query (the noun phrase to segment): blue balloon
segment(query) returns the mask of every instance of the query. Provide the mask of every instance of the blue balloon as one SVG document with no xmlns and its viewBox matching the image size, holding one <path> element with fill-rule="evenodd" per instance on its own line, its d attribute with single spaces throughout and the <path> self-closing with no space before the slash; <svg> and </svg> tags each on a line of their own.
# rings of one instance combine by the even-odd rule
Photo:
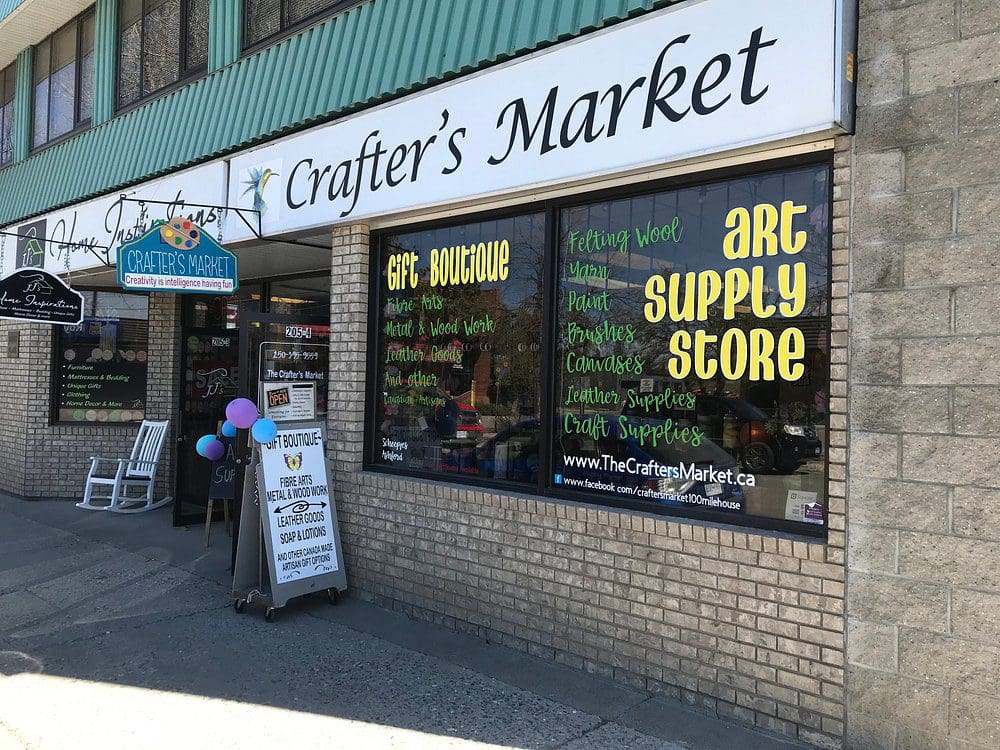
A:
<svg viewBox="0 0 1000 750">
<path fill-rule="evenodd" d="M 196 451 L 199 456 L 203 457 L 207 457 L 206 451 L 209 445 L 216 440 L 216 435 L 205 435 L 198 439 L 196 446 Z"/>
<path fill-rule="evenodd" d="M 270 419 L 263 418 L 256 421 L 252 427 L 251 432 L 252 436 L 256 442 L 264 444 L 272 442 L 276 437 L 278 430 L 277 425 Z"/>
<path fill-rule="evenodd" d="M 231 438 L 235 438 L 237 435 L 238 428 L 233 424 L 227 420 L 222 424 L 221 433 L 224 437 Z"/>
</svg>

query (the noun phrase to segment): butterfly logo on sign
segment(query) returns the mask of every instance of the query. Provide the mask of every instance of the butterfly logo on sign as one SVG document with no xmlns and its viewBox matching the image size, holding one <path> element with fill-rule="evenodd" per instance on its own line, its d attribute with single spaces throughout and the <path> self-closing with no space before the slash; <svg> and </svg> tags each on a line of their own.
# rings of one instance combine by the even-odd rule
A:
<svg viewBox="0 0 1000 750">
<path fill-rule="evenodd" d="M 299 471 L 302 467 L 302 453 L 300 452 L 294 455 L 286 454 L 283 457 L 288 468 L 293 471 Z"/>
</svg>

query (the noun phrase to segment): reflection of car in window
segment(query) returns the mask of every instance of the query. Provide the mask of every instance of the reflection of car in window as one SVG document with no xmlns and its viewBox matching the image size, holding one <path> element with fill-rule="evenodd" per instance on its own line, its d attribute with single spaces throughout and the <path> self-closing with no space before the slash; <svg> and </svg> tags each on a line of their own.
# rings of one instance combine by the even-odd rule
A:
<svg viewBox="0 0 1000 750">
<path fill-rule="evenodd" d="M 697 395 L 693 410 L 670 407 L 648 411 L 639 407 L 624 406 L 622 414 L 630 417 L 660 420 L 672 419 L 683 424 L 697 424 L 713 442 L 737 458 L 748 472 L 758 474 L 774 472 L 792 473 L 807 460 L 819 458 L 822 454 L 822 445 L 813 426 L 788 424 L 769 417 L 759 408 L 747 400 L 735 397 Z"/>
<path fill-rule="evenodd" d="M 528 419 L 517 423 L 500 432 L 494 437 L 482 443 L 477 450 L 477 454 L 481 476 L 490 478 L 522 482 L 537 483 L 539 466 L 540 419 Z"/>
<path fill-rule="evenodd" d="M 698 422 L 711 437 L 739 457 L 746 470 L 752 473 L 766 473 L 770 472 L 791 473 L 808 460 L 822 456 L 822 444 L 813 425 L 792 425 L 771 419 L 757 407 L 743 399 L 700 395 L 697 399 Z"/>
</svg>

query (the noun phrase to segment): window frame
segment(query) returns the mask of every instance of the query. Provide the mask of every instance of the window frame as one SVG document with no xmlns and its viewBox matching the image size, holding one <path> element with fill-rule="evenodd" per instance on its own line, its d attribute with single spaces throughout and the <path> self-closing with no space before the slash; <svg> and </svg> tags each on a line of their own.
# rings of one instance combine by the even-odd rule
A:
<svg viewBox="0 0 1000 750">
<path fill-rule="evenodd" d="M 825 540 L 829 533 L 830 444 L 830 409 L 825 410 L 824 417 L 827 439 L 823 461 L 827 494 L 822 525 L 759 516 L 731 514 L 692 506 L 669 506 L 556 487 L 551 480 L 554 451 L 552 417 L 557 397 L 557 378 L 551 375 L 556 365 L 559 317 L 557 313 L 559 276 L 559 214 L 564 209 L 612 199 L 632 198 L 731 179 L 746 178 L 809 166 L 826 166 L 833 171 L 833 151 L 823 151 L 773 160 L 741 164 L 650 181 L 568 195 L 549 200 L 517 204 L 497 211 L 483 211 L 414 224 L 405 224 L 373 232 L 369 262 L 363 471 L 372 473 L 444 483 L 455 488 L 470 487 L 580 504 L 586 507 L 642 512 L 665 518 L 671 517 L 720 524 L 739 529 L 768 530 L 800 537 Z M 381 275 L 378 270 L 385 240 L 392 236 L 532 213 L 544 212 L 546 219 L 543 282 L 543 308 L 540 369 L 542 383 L 539 446 L 539 476 L 536 486 L 459 474 L 452 475 L 397 467 L 377 462 L 376 437 L 379 388 L 376 381 L 379 364 L 379 325 L 381 305 Z M 827 297 L 828 311 L 833 299 L 832 250 L 833 222 L 828 220 Z M 832 206 L 832 178 L 829 184 L 828 205 Z M 827 328 L 828 344 L 832 339 L 832 328 Z M 828 388 L 832 378 L 828 372 Z"/>
<path fill-rule="evenodd" d="M 64 326 L 52 326 L 51 349 L 51 369 L 49 381 L 49 427 L 94 427 L 108 429 L 126 427 L 140 423 L 135 421 L 123 422 L 78 422 L 59 419 L 59 392 L 60 339 Z M 150 326 L 149 305 L 150 293 L 126 291 L 116 287 L 73 287 L 77 291 L 85 295 L 84 312 L 84 320 L 87 316 L 87 294 L 110 293 L 147 298 L 147 350 L 149 345 Z M 147 365 L 145 389 L 146 393 L 146 403 L 144 419 L 148 419 L 149 401 L 149 363 L 147 358 Z"/>
<path fill-rule="evenodd" d="M 249 20 L 248 5 L 251 0 L 242 0 L 242 9 L 240 36 L 240 49 L 243 56 L 251 55 L 263 49 L 273 45 L 297 33 L 355 5 L 359 5 L 370 0 L 335 0 L 327 7 L 320 10 L 308 17 L 288 26 L 283 25 L 287 0 L 280 0 L 279 21 L 279 29 L 271 34 L 255 42 L 249 42 Z"/>
<path fill-rule="evenodd" d="M 139 47 L 139 97 L 125 104 L 121 103 L 121 40 L 123 30 L 121 26 L 122 6 L 125 0 L 116 0 L 115 49 L 114 90 L 114 115 L 122 114 L 167 94 L 191 82 L 208 74 L 208 61 L 194 68 L 188 66 L 188 50 L 185 41 L 187 36 L 189 16 L 188 11 L 188 4 L 186 0 L 178 0 L 180 7 L 179 30 L 177 42 L 179 46 L 178 71 L 177 79 L 151 92 L 142 94 L 143 76 L 143 63 L 145 48 L 144 22 L 146 14 L 146 3 L 150 0 L 141 0 Z M 209 14 L 209 28 L 211 23 L 211 15 Z"/>
<path fill-rule="evenodd" d="M 13 91 L 10 92 L 11 116 L 12 121 L 11 125 L 12 141 L 10 158 L 6 161 L 2 161 L 2 152 L 0 152 L 0 169 L 4 169 L 12 165 L 16 159 L 14 155 L 15 149 L 14 142 L 16 139 L 16 106 L 17 68 L 18 64 L 16 59 L 0 70 L 0 135 L 2 135 L 3 122 L 2 121 L 2 108 L 7 106 L 6 98 L 7 94 L 6 86 L 7 72 L 12 69 L 14 73 L 13 78 Z"/>
<path fill-rule="evenodd" d="M 30 131 L 28 135 L 30 153 L 34 153 L 68 139 L 91 127 L 93 122 L 93 76 L 91 83 L 91 116 L 80 120 L 81 60 L 82 38 L 85 18 L 92 18 L 95 38 L 91 53 L 96 55 L 96 6 L 92 6 L 32 46 L 31 67 L 31 82 Z M 50 137 L 40 144 L 34 144 L 34 131 L 36 95 L 35 91 L 37 84 L 34 79 L 38 47 L 49 42 L 49 55 L 47 79 L 49 80 L 49 93 L 46 114 L 47 132 L 52 103 L 51 88 L 53 44 L 53 39 L 66 29 L 76 25 L 74 61 L 75 68 L 74 77 L 73 127 L 65 133 L 55 137 Z"/>
</svg>

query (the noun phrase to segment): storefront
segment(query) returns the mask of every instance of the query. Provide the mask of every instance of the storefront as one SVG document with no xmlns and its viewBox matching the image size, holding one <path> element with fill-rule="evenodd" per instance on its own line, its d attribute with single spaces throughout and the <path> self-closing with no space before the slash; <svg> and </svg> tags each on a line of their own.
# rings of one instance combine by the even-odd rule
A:
<svg viewBox="0 0 1000 750">
<path fill-rule="evenodd" d="M 679 178 L 660 185 L 629 187 L 446 224 L 394 229 L 374 236 L 379 277 L 371 302 L 368 466 L 377 470 L 621 507 L 824 536 L 826 506 L 830 340 L 830 157 L 822 156 L 812 164 L 757 165 L 752 172 Z"/>
<path fill-rule="evenodd" d="M 266 382 L 313 385 L 316 412 L 326 423 L 350 586 L 358 596 L 816 744 L 833 745 L 844 733 L 846 418 L 846 151 L 853 126 L 855 21 L 848 3 L 680 3 L 234 154 L 5 227 L 0 256 L 5 271 L 31 264 L 57 272 L 89 296 L 85 323 L 53 333 L 2 325 L 53 384 L 24 396 L 24 420 L 31 421 L 46 400 L 40 440 L 67 468 L 47 477 L 29 456 L 4 489 L 28 496 L 72 497 L 94 446 L 118 454 L 143 418 L 171 419 L 172 441 L 160 494 L 172 494 L 174 524 L 204 521 L 210 465 L 193 453 L 196 437 L 216 430 L 233 395 L 257 398 Z M 212 234 L 239 259 L 239 288 L 233 295 L 124 293 L 114 283 L 113 250 L 162 218 L 185 217 Z M 81 392 L 74 376 L 84 372 L 102 387 Z"/>
</svg>

